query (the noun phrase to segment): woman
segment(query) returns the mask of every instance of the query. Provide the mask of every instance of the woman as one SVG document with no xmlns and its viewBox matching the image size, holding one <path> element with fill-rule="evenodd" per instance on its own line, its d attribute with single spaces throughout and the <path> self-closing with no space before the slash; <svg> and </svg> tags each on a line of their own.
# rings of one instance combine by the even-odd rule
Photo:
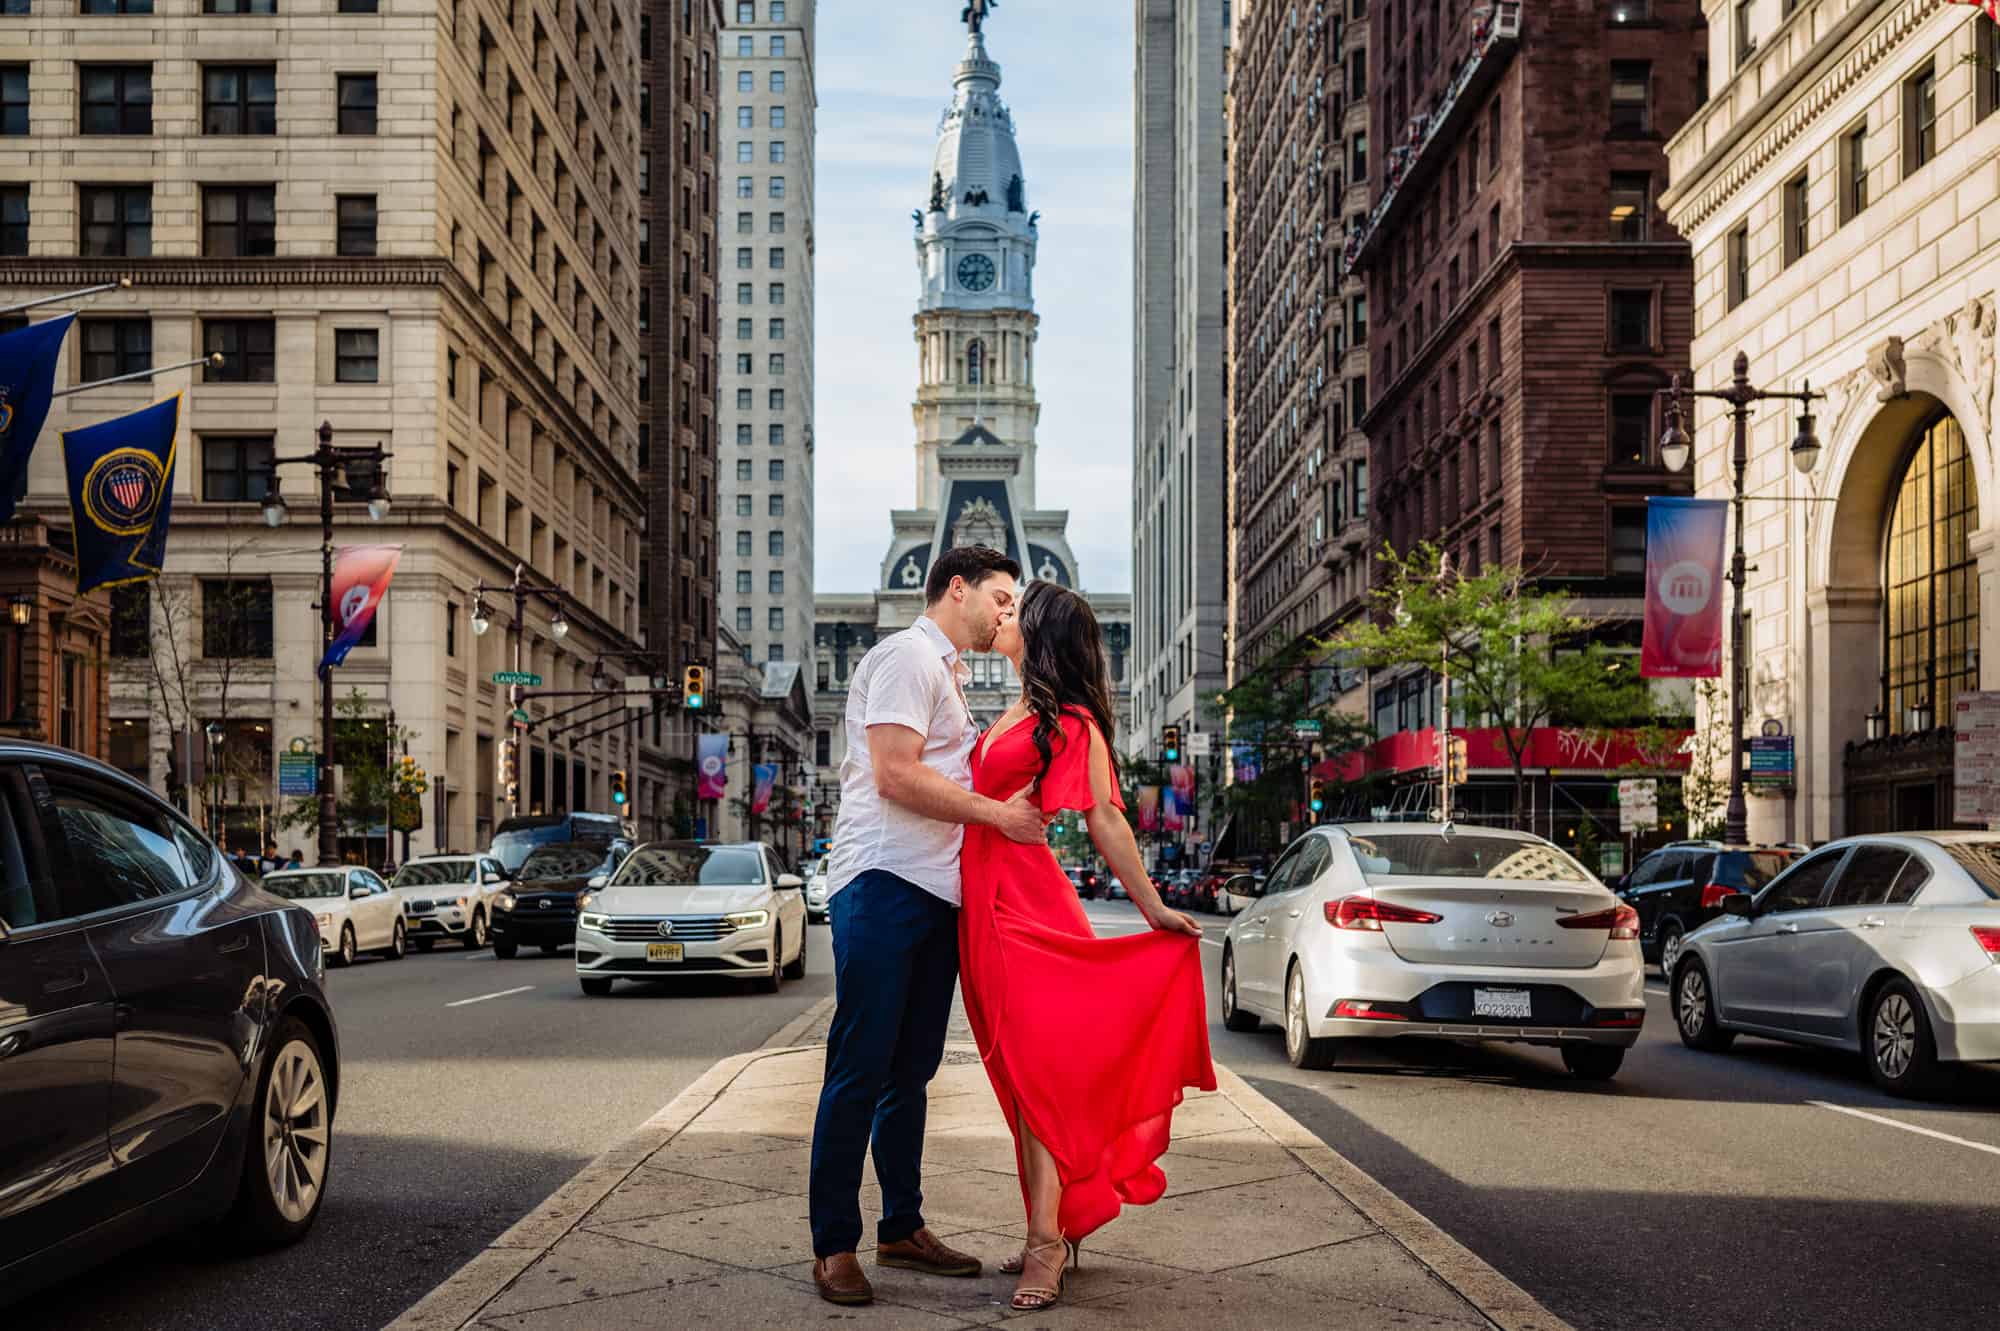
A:
<svg viewBox="0 0 2000 1331">
<path fill-rule="evenodd" d="M 1150 1204 L 1163 1194 L 1167 1180 L 1153 1161 L 1168 1148 L 1171 1112 L 1188 1086 L 1215 1090 L 1200 964 L 1200 925 L 1165 906 L 1146 874 L 1122 809 L 1110 744 L 1114 729 L 1100 627 L 1085 600 L 1058 584 L 1036 581 L 1024 594 L 1017 619 L 1003 620 L 993 648 L 1012 660 L 1024 694 L 990 729 L 973 753 L 974 790 L 999 800 L 1036 786 L 1043 813 L 1082 812 L 1094 843 L 1155 932 L 1099 940 L 1052 851 L 1044 845 L 1021 845 L 981 827 L 967 827 L 962 857 L 961 980 L 967 1010 L 986 1067 L 1015 1141 L 1029 1228 L 1024 1252 L 1001 1268 L 1022 1275 L 1012 1305 L 1024 1311 L 1047 1307 L 1060 1297 L 1077 1242 L 1115 1216 L 1123 1204 Z"/>
</svg>

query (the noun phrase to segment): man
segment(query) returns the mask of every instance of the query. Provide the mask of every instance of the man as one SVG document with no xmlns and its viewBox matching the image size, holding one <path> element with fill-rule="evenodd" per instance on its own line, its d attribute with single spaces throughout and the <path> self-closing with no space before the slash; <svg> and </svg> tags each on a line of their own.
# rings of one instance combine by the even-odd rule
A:
<svg viewBox="0 0 2000 1331">
<path fill-rule="evenodd" d="M 872 1144 L 883 1209 L 877 1228 L 876 1264 L 962 1278 L 980 1274 L 979 1259 L 944 1246 L 922 1222 L 920 1178 L 928 1085 L 940 1065 L 956 979 L 960 851 L 964 824 L 990 825 L 1019 843 L 1044 841 L 1044 818 L 1025 793 L 1004 804 L 971 792 L 970 758 L 978 733 L 963 696 L 971 671 L 960 659 L 965 650 L 989 650 L 1002 619 L 1013 613 L 1020 568 L 1014 560 L 986 547 L 960 547 L 941 555 L 927 574 L 927 609 L 915 625 L 878 643 L 861 661 L 851 680 L 845 715 L 846 755 L 840 771 L 842 797 L 828 869 L 829 912 L 836 971 L 836 1003 L 812 1148 L 810 1195 L 815 1281 L 822 1299 L 841 1305 L 869 1304 L 874 1293 L 854 1254 L 863 1231 L 859 1197 L 864 1157 Z"/>
<path fill-rule="evenodd" d="M 275 871 L 284 866 L 284 862 L 280 855 L 277 843 L 273 842 L 267 842 L 263 853 L 258 863 L 259 874 L 267 874 Z"/>
</svg>

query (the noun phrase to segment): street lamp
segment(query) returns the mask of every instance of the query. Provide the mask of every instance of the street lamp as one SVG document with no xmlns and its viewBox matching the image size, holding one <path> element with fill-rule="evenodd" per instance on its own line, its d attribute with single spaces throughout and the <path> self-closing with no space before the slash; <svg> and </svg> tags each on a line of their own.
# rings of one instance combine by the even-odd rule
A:
<svg viewBox="0 0 2000 1331">
<path fill-rule="evenodd" d="M 319 482 L 322 547 L 322 583 L 320 603 L 324 647 L 330 644 L 342 628 L 332 592 L 334 547 L 334 490 L 364 491 L 370 518 L 379 522 L 388 512 L 389 500 L 386 488 L 386 461 L 392 454 L 379 445 L 335 447 L 331 423 L 323 421 L 317 432 L 317 446 L 312 453 L 272 458 L 269 487 L 262 508 L 263 519 L 271 529 L 284 525 L 289 509 L 282 495 L 276 468 L 285 465 L 308 465 L 316 470 Z M 318 770 L 319 812 L 318 855 L 320 866 L 330 866 L 339 863 L 337 818 L 333 782 L 335 726 L 333 681 L 330 667 L 319 670 L 322 727 Z"/>
<path fill-rule="evenodd" d="M 476 599 L 472 610 L 471 625 L 476 636 L 484 636 L 491 627 L 490 611 L 482 599 Z"/>
<path fill-rule="evenodd" d="M 1733 550 L 1728 580 L 1732 589 L 1730 672 L 1731 728 L 1729 794 L 1725 817 L 1725 840 L 1734 845 L 1748 842 L 1747 805 L 1744 790 L 1745 715 L 1743 609 L 1747 572 L 1743 515 L 1748 454 L 1748 425 L 1751 405 L 1764 400 L 1798 401 L 1808 409 L 1798 417 L 1797 430 L 1790 447 L 1794 465 L 1802 475 L 1811 472 L 1821 451 L 1809 405 L 1826 394 L 1813 392 L 1807 382 L 1798 392 L 1770 391 L 1757 388 L 1748 381 L 1748 356 L 1740 350 L 1734 358 L 1730 386 L 1715 391 L 1688 388 L 1685 374 L 1676 373 L 1668 390 L 1668 423 L 1659 443 L 1662 463 L 1671 471 L 1680 471 L 1690 458 L 1692 442 L 1683 424 L 1683 412 L 1696 397 L 1728 403 L 1734 432 L 1730 469 L 1733 512 Z"/>
<path fill-rule="evenodd" d="M 17 593 L 8 598 L 11 622 L 17 627 L 24 628 L 32 622 L 33 617 L 34 601 L 31 596 Z"/>
<path fill-rule="evenodd" d="M 490 611 L 484 599 L 485 594 L 504 592 L 511 597 L 513 605 L 512 633 L 513 637 L 512 670 L 518 675 L 523 669 L 524 628 L 527 601 L 534 596 L 550 604 L 550 633 L 559 640 L 568 636 L 569 625 L 564 608 L 565 592 L 558 584 L 533 580 L 523 563 L 516 563 L 509 583 L 502 585 L 478 583 L 471 590 L 474 597 L 471 624 L 476 635 L 484 635 L 491 627 Z M 523 685 L 510 684 L 509 701 L 510 709 L 521 706 Z M 516 798 L 510 802 L 510 810 L 515 816 L 521 812 L 516 782 Z"/>
<path fill-rule="evenodd" d="M 1887 716 L 1879 704 L 1867 714 L 1865 719 L 1867 740 L 1871 742 L 1879 741 L 1886 736 Z"/>
<path fill-rule="evenodd" d="M 211 840 L 220 840 L 219 802 L 214 793 L 217 787 L 217 774 L 219 767 L 219 753 L 224 737 L 224 730 L 219 721 L 211 720 L 204 729 L 208 750 L 208 766 L 210 797 L 208 801 L 209 817 L 209 833 Z"/>
</svg>

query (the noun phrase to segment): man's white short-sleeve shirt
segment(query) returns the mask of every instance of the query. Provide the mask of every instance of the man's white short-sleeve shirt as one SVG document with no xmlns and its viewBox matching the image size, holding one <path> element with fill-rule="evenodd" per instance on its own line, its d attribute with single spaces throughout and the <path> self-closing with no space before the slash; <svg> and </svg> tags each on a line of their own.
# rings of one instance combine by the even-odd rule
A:
<svg viewBox="0 0 2000 1331">
<path fill-rule="evenodd" d="M 962 693 L 971 676 L 957 649 L 928 616 L 880 642 L 863 657 L 850 682 L 844 719 L 846 751 L 840 771 L 841 799 L 828 870 L 829 899 L 860 873 L 874 868 L 891 872 L 957 907 L 961 901 L 960 857 L 963 826 L 926 817 L 883 799 L 877 789 L 867 732 L 870 725 L 901 725 L 924 736 L 922 762 L 968 790 L 972 785 L 970 758 L 979 735 Z"/>
</svg>

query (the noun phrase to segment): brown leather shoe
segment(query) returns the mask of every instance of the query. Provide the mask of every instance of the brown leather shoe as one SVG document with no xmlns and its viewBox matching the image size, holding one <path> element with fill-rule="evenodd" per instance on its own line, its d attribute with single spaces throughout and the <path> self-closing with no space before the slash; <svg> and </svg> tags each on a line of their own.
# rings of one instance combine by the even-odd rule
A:
<svg viewBox="0 0 2000 1331">
<path fill-rule="evenodd" d="M 847 1306 L 872 1304 L 874 1292 L 854 1253 L 849 1252 L 815 1260 L 813 1276 L 820 1297 L 830 1303 Z"/>
<path fill-rule="evenodd" d="M 921 1228 L 906 1240 L 879 1244 L 875 1254 L 878 1266 L 909 1269 L 932 1275 L 951 1277 L 976 1277 L 982 1272 L 982 1263 L 976 1256 L 947 1247 L 927 1228 Z"/>
</svg>

